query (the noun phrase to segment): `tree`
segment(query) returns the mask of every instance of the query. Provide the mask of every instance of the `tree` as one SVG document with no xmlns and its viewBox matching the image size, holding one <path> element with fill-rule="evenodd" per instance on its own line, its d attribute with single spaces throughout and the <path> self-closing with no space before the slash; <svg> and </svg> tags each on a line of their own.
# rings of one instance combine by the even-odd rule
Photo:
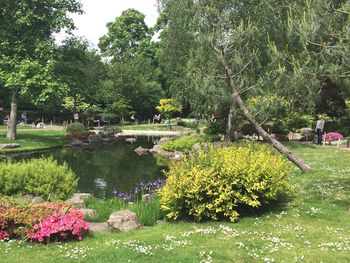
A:
<svg viewBox="0 0 350 263">
<path fill-rule="evenodd" d="M 99 47 L 103 55 L 115 58 L 122 58 L 129 54 L 133 54 L 140 45 L 145 41 L 150 41 L 149 30 L 147 26 L 144 21 L 145 15 L 134 9 L 128 9 L 122 12 L 121 16 L 117 17 L 114 22 L 107 23 L 108 33 L 100 38 Z"/>
<path fill-rule="evenodd" d="M 72 102 L 72 104 L 69 103 L 65 105 L 71 105 L 71 109 L 75 114 L 78 109 L 78 103 L 85 104 L 85 108 L 97 102 L 97 95 L 101 86 L 102 80 L 106 78 L 106 66 L 102 63 L 101 59 L 96 50 L 91 50 L 87 41 L 83 39 L 72 37 L 64 41 L 64 44 L 57 49 L 57 63 L 55 67 L 55 74 L 59 77 L 61 82 L 67 85 L 67 96 L 69 97 L 64 100 L 67 102 Z"/>
<path fill-rule="evenodd" d="M 0 38 L 2 42 L 0 46 L 0 81 L 4 87 L 11 90 L 11 112 L 7 135 L 7 139 L 15 139 L 16 135 L 17 113 L 17 103 L 19 95 L 36 95 L 35 100 L 45 100 L 48 95 L 55 92 L 62 87 L 55 80 L 53 72 L 54 65 L 53 52 L 54 43 L 52 34 L 57 33 L 63 28 L 70 30 L 74 28 L 73 21 L 69 18 L 68 13 L 81 13 L 81 3 L 75 0 L 54 0 L 50 1 L 42 0 L 33 1 L 29 0 L 2 0 L 0 7 Z"/>
<path fill-rule="evenodd" d="M 108 34 L 100 38 L 99 45 L 104 56 L 111 58 L 108 68 L 108 80 L 105 87 L 108 92 L 103 92 L 106 105 L 114 105 L 113 109 L 118 111 L 122 118 L 129 112 L 135 111 L 138 116 L 142 118 L 150 118 L 160 98 L 164 97 L 165 95 L 161 85 L 161 74 L 159 73 L 157 56 L 158 44 L 151 41 L 150 29 L 145 24 L 143 14 L 133 9 L 128 9 L 122 13 L 122 15 L 116 18 L 115 21 L 107 24 L 108 30 Z M 110 111 L 113 108 L 109 107 Z"/>
<path fill-rule="evenodd" d="M 287 14 L 279 11 L 285 5 L 276 5 L 275 1 L 239 1 L 221 0 L 213 1 L 203 0 L 201 1 L 193 1 L 194 5 L 195 15 L 191 21 L 194 27 L 195 44 L 190 53 L 192 57 L 189 64 L 193 68 L 190 72 L 192 81 L 197 83 L 193 87 L 193 94 L 207 94 L 212 97 L 217 96 L 227 102 L 230 107 L 228 118 L 228 127 L 236 109 L 235 104 L 239 107 L 240 111 L 243 115 L 261 136 L 294 163 L 303 171 L 307 171 L 309 166 L 269 135 L 261 126 L 257 119 L 260 111 L 252 113 L 247 106 L 246 100 L 251 96 L 261 94 L 265 96 L 278 92 L 278 88 L 270 84 L 271 70 L 268 47 L 262 43 L 267 43 L 272 36 L 277 41 L 286 41 L 280 39 L 283 34 L 283 22 L 273 19 L 272 15 L 278 14 L 282 16 Z M 256 14 L 256 16 L 249 16 L 249 14 Z M 198 93 L 198 89 L 205 90 Z"/>
<path fill-rule="evenodd" d="M 170 129 L 171 127 L 170 119 L 172 115 L 173 114 L 177 112 L 181 112 L 182 110 L 182 105 L 179 103 L 174 99 L 162 99 L 159 101 L 159 105 L 156 108 L 160 113 L 168 119 L 169 127 Z"/>
</svg>

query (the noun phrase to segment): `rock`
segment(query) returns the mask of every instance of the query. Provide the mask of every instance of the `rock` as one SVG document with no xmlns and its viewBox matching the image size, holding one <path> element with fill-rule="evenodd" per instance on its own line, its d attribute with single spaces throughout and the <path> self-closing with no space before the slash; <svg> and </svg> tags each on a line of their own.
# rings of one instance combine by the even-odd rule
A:
<svg viewBox="0 0 350 263">
<path fill-rule="evenodd" d="M 34 197 L 34 195 L 28 194 L 23 196 L 22 195 L 22 199 L 25 201 L 32 202 L 32 201 Z"/>
<path fill-rule="evenodd" d="M 131 143 L 132 144 L 136 142 L 136 139 L 134 138 L 126 138 L 126 140 L 124 141 Z"/>
<path fill-rule="evenodd" d="M 74 146 L 82 146 L 83 143 L 80 139 L 74 138 L 73 137 L 71 145 Z"/>
<path fill-rule="evenodd" d="M 197 143 L 192 146 L 192 151 L 197 152 L 199 152 L 202 148 L 200 143 Z"/>
<path fill-rule="evenodd" d="M 97 223 L 92 222 L 88 224 L 90 225 L 89 229 L 90 231 L 95 232 L 108 232 L 110 230 L 109 227 L 109 226 L 107 222 Z"/>
<path fill-rule="evenodd" d="M 140 224 L 135 213 L 128 211 L 119 211 L 111 214 L 107 222 L 112 231 L 121 232 L 126 232 L 140 228 Z"/>
<path fill-rule="evenodd" d="M 96 217 L 97 214 L 95 210 L 86 208 L 80 208 L 79 210 L 81 211 L 84 217 L 84 218 L 88 218 L 91 219 L 95 217 Z"/>
<path fill-rule="evenodd" d="M 31 203 L 34 204 L 40 204 L 45 202 L 45 201 L 42 197 L 38 196 L 36 196 L 32 199 Z"/>
<path fill-rule="evenodd" d="M 11 144 L 0 144 L 0 149 L 11 149 L 20 147 L 20 145 L 15 143 Z"/>
<path fill-rule="evenodd" d="M 301 140 L 302 136 L 300 133 L 297 133 L 289 132 L 287 136 L 290 141 L 297 141 Z"/>
<path fill-rule="evenodd" d="M 174 138 L 168 137 L 164 137 L 162 138 L 158 141 L 157 145 L 161 145 L 164 144 L 169 141 L 174 140 Z"/>
<path fill-rule="evenodd" d="M 84 205 L 84 199 L 90 197 L 92 197 L 92 195 L 88 193 L 75 193 L 71 198 L 66 201 L 71 204 L 76 206 L 81 207 Z"/>
<path fill-rule="evenodd" d="M 181 161 L 183 159 L 184 155 L 182 152 L 180 152 L 176 151 L 175 153 L 174 151 L 174 156 L 170 158 L 172 161 L 177 162 Z"/>
<path fill-rule="evenodd" d="M 306 137 L 304 136 L 309 136 L 314 134 L 314 130 L 310 128 L 301 128 L 300 131 L 301 136 Z"/>
<path fill-rule="evenodd" d="M 138 155 L 143 155 L 148 154 L 148 149 L 146 149 L 142 147 L 139 147 L 134 150 Z"/>
<path fill-rule="evenodd" d="M 98 135 L 94 134 L 90 134 L 92 135 L 89 135 L 87 139 L 89 142 L 89 144 L 96 144 L 101 143 L 101 136 L 97 134 Z"/>
</svg>

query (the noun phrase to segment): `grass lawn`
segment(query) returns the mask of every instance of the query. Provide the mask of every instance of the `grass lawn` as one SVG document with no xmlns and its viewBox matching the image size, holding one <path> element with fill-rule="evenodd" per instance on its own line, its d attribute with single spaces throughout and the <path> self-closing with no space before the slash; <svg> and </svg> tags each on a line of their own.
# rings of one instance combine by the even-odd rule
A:
<svg viewBox="0 0 350 263">
<path fill-rule="evenodd" d="M 68 142 L 65 137 L 65 131 L 36 130 L 30 131 L 26 130 L 24 131 L 18 130 L 17 135 L 17 140 L 11 141 L 6 139 L 6 130 L 0 130 L 0 144 L 12 143 L 16 143 L 20 144 L 20 148 L 8 149 L 0 149 L 0 153 L 7 152 L 11 152 L 26 151 L 46 149 L 65 145 Z"/>
<path fill-rule="evenodd" d="M 350 215 L 348 211 L 350 191 L 350 151 L 344 151 L 333 148 L 326 148 L 303 145 L 293 145 L 288 146 L 311 165 L 312 171 L 306 174 L 302 174 L 296 169 L 290 177 L 290 182 L 293 186 L 293 195 L 287 200 L 280 202 L 269 209 L 250 216 L 243 217 L 237 223 L 221 222 L 193 223 L 189 222 L 166 222 L 153 227 L 146 227 L 141 230 L 128 233 L 114 233 L 98 234 L 86 237 L 83 241 L 64 244 L 39 245 L 35 244 L 12 242 L 6 243 L 0 242 L 1 263 L 14 262 L 18 263 L 39 262 L 150 262 L 254 262 L 350 262 Z"/>
</svg>

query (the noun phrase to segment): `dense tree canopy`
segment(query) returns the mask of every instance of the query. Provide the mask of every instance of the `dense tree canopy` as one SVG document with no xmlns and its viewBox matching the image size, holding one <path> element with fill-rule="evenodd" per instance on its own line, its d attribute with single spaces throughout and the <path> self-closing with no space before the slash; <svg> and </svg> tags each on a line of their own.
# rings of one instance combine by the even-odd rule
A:
<svg viewBox="0 0 350 263">
<path fill-rule="evenodd" d="M 68 13 L 75 12 L 81 12 L 81 5 L 79 1 L 73 0 L 54 0 L 50 1 L 42 0 L 35 1 L 25 0 L 2 0 L 0 7 L 0 37 L 1 41 L 0 50 L 0 81 L 3 86 L 11 90 L 12 96 L 10 123 L 7 138 L 14 139 L 16 135 L 16 120 L 17 100 L 19 94 L 28 94 L 36 100 L 45 100 L 49 94 L 58 92 L 60 87 L 55 80 L 52 73 L 54 65 L 53 54 L 53 41 L 52 34 L 59 32 L 63 27 L 68 30 L 73 29 L 74 26 L 71 18 L 69 18 Z"/>
</svg>

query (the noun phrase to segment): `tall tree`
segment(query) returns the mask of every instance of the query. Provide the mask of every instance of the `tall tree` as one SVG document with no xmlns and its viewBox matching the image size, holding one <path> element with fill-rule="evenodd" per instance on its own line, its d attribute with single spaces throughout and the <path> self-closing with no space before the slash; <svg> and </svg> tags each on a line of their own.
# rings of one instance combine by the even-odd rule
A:
<svg viewBox="0 0 350 263">
<path fill-rule="evenodd" d="M 119 115 L 124 116 L 128 112 L 135 111 L 138 116 L 142 118 L 150 118 L 160 98 L 164 97 L 164 93 L 161 84 L 161 74 L 159 73 L 157 56 L 158 44 L 151 40 L 151 31 L 147 26 L 144 21 L 145 16 L 141 13 L 134 9 L 128 9 L 115 19 L 115 21 L 107 24 L 108 29 L 108 33 L 104 36 L 100 38 L 99 46 L 104 56 L 110 58 L 108 75 L 110 80 L 106 84 L 106 89 L 109 91 L 104 93 L 107 105 L 113 105 L 113 109 L 119 111 Z"/>
<path fill-rule="evenodd" d="M 195 13 L 191 22 L 194 27 L 195 44 L 191 50 L 190 65 L 192 69 L 191 79 L 197 84 L 193 85 L 194 95 L 203 93 L 213 97 L 218 95 L 218 101 L 227 101 L 230 108 L 228 120 L 233 118 L 235 110 L 235 104 L 239 107 L 242 114 L 262 137 L 293 162 L 303 171 L 307 171 L 310 167 L 273 138 L 262 128 L 257 119 L 259 112 L 251 112 L 247 105 L 246 101 L 250 96 L 260 94 L 264 96 L 278 92 L 270 83 L 271 68 L 269 65 L 268 48 L 267 44 L 270 38 L 274 37 L 274 40 L 279 41 L 283 32 L 283 23 L 275 19 L 271 15 L 279 14 L 277 18 L 285 18 L 287 14 L 284 5 L 276 5 L 276 1 L 247 1 L 217 0 L 213 1 L 203 0 L 199 1 L 193 1 Z M 206 90 L 198 93 L 198 88 Z M 233 124 L 228 121 L 228 127 Z"/>
<path fill-rule="evenodd" d="M 101 59 L 96 50 L 90 49 L 87 40 L 74 37 L 65 40 L 62 46 L 58 47 L 58 54 L 57 63 L 55 68 L 55 72 L 62 82 L 66 84 L 68 89 L 67 94 L 70 99 L 73 103 L 73 113 L 77 113 L 77 105 L 78 99 L 88 105 L 91 104 L 96 103 L 97 99 L 97 95 L 102 85 L 102 81 L 106 76 L 106 66 L 102 63 Z"/>
<path fill-rule="evenodd" d="M 0 50 L 0 81 L 3 86 L 11 90 L 11 111 L 7 137 L 9 139 L 15 139 L 16 135 L 17 113 L 17 106 L 18 96 L 24 94 L 37 93 L 44 90 L 42 97 L 39 93 L 36 99 L 44 99 L 50 93 L 54 93 L 59 86 L 55 80 L 52 73 L 54 68 L 53 53 L 54 42 L 52 34 L 57 33 L 63 28 L 70 30 L 74 28 L 73 22 L 67 13 L 81 13 L 81 3 L 77 0 L 39 0 L 35 1 L 29 0 L 2 0 L 0 7 L 0 37 L 1 41 Z"/>
</svg>

